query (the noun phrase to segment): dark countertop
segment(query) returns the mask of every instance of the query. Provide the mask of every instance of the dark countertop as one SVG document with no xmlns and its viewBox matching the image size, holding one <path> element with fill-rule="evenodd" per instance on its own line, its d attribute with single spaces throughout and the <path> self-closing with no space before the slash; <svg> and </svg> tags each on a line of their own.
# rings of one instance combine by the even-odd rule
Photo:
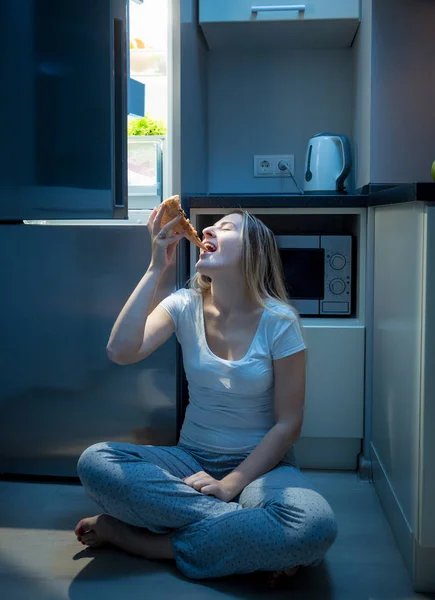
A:
<svg viewBox="0 0 435 600">
<path fill-rule="evenodd" d="M 435 183 L 427 182 L 417 182 L 406 184 L 372 184 L 365 186 L 353 194 L 340 195 L 336 194 L 319 195 L 285 194 L 269 194 L 265 193 L 257 194 L 186 194 L 182 196 L 183 205 L 189 208 L 233 208 L 237 207 L 246 208 L 286 208 L 293 207 L 297 208 L 304 207 L 318 208 L 349 207 L 368 207 L 421 201 L 430 203 L 435 202 Z"/>
</svg>

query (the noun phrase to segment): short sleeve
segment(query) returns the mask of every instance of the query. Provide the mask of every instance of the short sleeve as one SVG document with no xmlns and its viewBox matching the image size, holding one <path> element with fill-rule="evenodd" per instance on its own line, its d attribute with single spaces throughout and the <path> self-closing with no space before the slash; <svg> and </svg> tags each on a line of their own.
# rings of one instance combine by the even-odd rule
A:
<svg viewBox="0 0 435 600">
<path fill-rule="evenodd" d="M 271 350 L 272 359 L 275 360 L 285 357 L 305 349 L 306 347 L 299 322 L 294 313 L 289 311 L 285 311 L 286 316 L 278 317 L 277 315 L 277 322 L 275 327 Z"/>
<path fill-rule="evenodd" d="M 185 288 L 181 288 L 175 292 L 174 292 L 165 298 L 157 305 L 163 307 L 168 313 L 171 317 L 174 323 L 176 332 L 178 331 L 180 324 L 180 317 L 182 313 L 187 305 L 189 300 L 189 290 Z"/>
</svg>

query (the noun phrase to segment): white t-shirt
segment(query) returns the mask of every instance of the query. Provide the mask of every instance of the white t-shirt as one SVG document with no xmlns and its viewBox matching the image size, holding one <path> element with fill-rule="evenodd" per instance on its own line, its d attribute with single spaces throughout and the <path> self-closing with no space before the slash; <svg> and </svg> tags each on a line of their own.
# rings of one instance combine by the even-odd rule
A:
<svg viewBox="0 0 435 600">
<path fill-rule="evenodd" d="M 266 301 L 267 306 L 281 313 L 287 314 L 291 320 L 279 316 L 267 310 L 263 311 L 256 333 L 245 356 L 239 360 L 225 360 L 215 355 L 208 346 L 205 334 L 202 295 L 192 289 L 181 288 L 163 300 L 160 304 L 174 320 L 176 336 L 182 348 L 183 362 L 189 389 L 189 400 L 179 442 L 189 447 L 225 454 L 250 453 L 275 423 L 273 405 L 273 360 L 283 358 L 306 348 L 299 324 L 291 307 L 277 301 Z M 293 446 L 283 459 L 287 463 L 296 465 Z"/>
</svg>

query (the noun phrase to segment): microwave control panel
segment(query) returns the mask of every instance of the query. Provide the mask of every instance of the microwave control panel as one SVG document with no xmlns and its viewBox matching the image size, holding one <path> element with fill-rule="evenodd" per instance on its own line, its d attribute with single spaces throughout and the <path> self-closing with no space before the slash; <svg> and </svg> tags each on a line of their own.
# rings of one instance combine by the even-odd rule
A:
<svg viewBox="0 0 435 600">
<path fill-rule="evenodd" d="M 352 236 L 340 235 L 338 236 L 320 236 L 321 249 L 324 249 L 325 263 L 325 267 L 324 274 L 325 278 L 324 297 L 320 304 L 320 314 L 327 315 L 343 315 L 350 314 L 351 310 L 352 266 Z"/>
</svg>

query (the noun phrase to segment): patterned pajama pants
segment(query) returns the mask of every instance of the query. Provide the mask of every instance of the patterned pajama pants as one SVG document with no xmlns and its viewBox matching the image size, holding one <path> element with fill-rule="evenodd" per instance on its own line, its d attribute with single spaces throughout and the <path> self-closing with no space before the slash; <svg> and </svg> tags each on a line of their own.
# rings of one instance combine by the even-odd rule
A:
<svg viewBox="0 0 435 600">
<path fill-rule="evenodd" d="M 106 513 L 130 525 L 146 528 L 155 533 L 172 533 L 172 543 L 177 567 L 187 577 L 193 579 L 213 578 L 258 571 L 284 570 L 298 565 L 315 566 L 319 564 L 337 536 L 337 524 L 331 507 L 309 479 L 298 467 L 282 463 L 246 486 L 243 491 L 230 502 L 224 502 L 214 497 L 201 494 L 181 480 L 199 471 L 205 471 L 217 480 L 223 479 L 249 455 L 241 454 L 222 455 L 184 446 L 144 446 L 119 442 L 101 442 L 88 447 L 79 458 L 77 469 L 81 481 L 87 493 Z"/>
</svg>

